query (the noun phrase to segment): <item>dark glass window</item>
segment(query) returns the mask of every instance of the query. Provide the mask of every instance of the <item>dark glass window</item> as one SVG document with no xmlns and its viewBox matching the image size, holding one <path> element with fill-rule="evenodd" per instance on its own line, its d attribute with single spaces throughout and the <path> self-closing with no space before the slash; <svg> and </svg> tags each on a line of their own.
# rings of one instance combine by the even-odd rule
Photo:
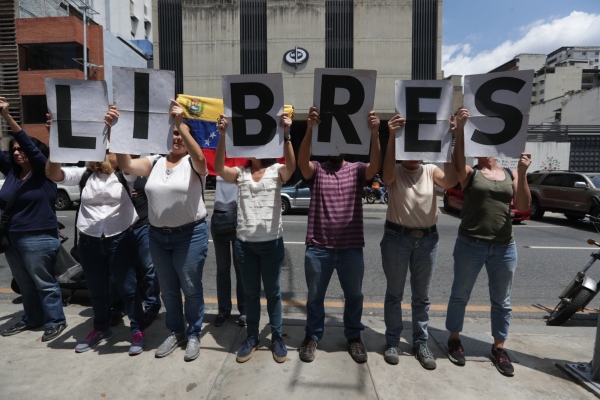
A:
<svg viewBox="0 0 600 400">
<path fill-rule="evenodd" d="M 325 62 L 327 68 L 353 68 L 353 0 L 326 0 L 326 49 Z"/>
<path fill-rule="evenodd" d="M 583 176 L 579 175 L 565 175 L 561 184 L 565 187 L 569 188 L 573 188 L 576 181 L 577 182 L 583 182 L 587 184 L 587 182 Z"/>
<path fill-rule="evenodd" d="M 77 69 L 83 71 L 83 45 L 76 43 L 44 43 L 42 44 L 33 44 L 19 45 L 19 62 L 21 70 L 46 70 L 69 69 Z"/>
<path fill-rule="evenodd" d="M 418 80 L 427 79 L 432 80 L 436 79 L 437 57 L 437 34 L 438 4 L 438 0 L 413 0 L 413 13 L 412 20 L 413 24 L 412 59 L 412 79 Z"/>
<path fill-rule="evenodd" d="M 550 186 L 555 186 L 557 187 L 562 186 L 561 185 L 563 174 L 550 174 L 542 181 L 541 185 Z"/>
<path fill-rule="evenodd" d="M 266 0 L 240 0 L 240 74 L 256 74 L 267 73 L 267 4 Z"/>
<path fill-rule="evenodd" d="M 47 108 L 46 97 L 45 95 L 33 95 L 29 96 L 22 96 L 22 100 L 23 122 L 26 124 L 33 124 L 46 123 L 46 113 L 48 112 Z"/>
<path fill-rule="evenodd" d="M 157 4 L 159 21 L 157 25 L 159 41 L 159 57 L 160 69 L 174 71 L 175 73 L 175 93 L 184 93 L 183 84 L 183 76 L 182 23 L 182 7 L 181 0 L 158 0 Z"/>
</svg>

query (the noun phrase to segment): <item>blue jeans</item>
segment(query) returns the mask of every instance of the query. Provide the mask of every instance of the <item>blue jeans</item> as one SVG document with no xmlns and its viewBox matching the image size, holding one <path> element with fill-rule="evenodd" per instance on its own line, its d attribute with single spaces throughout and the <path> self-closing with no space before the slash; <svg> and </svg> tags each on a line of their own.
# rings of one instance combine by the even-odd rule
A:
<svg viewBox="0 0 600 400">
<path fill-rule="evenodd" d="M 13 276 L 21 289 L 24 309 L 25 313 L 21 321 L 27 325 L 33 327 L 44 325 L 48 328 L 65 323 L 66 321 L 63 310 L 61 290 L 55 276 L 54 270 L 60 245 L 57 228 L 52 230 L 32 232 L 8 232 L 10 247 L 6 250 L 5 255 Z"/>
<path fill-rule="evenodd" d="M 248 337 L 259 338 L 259 334 L 261 277 L 263 282 L 271 330 L 272 340 L 281 336 L 282 328 L 282 307 L 280 287 L 280 277 L 282 264 L 284 257 L 284 248 L 283 237 L 275 240 L 263 242 L 245 242 L 238 239 L 235 244 L 235 249 L 239 264 L 245 295 L 247 318 L 247 331 Z"/>
<path fill-rule="evenodd" d="M 456 240 L 454 251 L 454 280 L 448 306 L 446 322 L 446 329 L 451 332 L 462 332 L 465 310 L 478 275 L 484 264 L 489 278 L 489 291 L 491 303 L 491 324 L 492 336 L 499 340 L 507 340 L 511 311 L 510 304 L 510 296 L 517 263 L 517 254 L 515 242 L 504 245 L 493 245 L 480 240 L 459 235 Z"/>
<path fill-rule="evenodd" d="M 92 237 L 84 234 L 80 234 L 78 244 L 78 251 L 81 259 L 81 263 L 89 291 L 94 313 L 94 329 L 104 332 L 109 329 L 110 310 L 109 289 L 109 275 L 113 276 L 118 291 L 125 304 L 125 310 L 130 320 L 130 328 L 133 334 L 144 330 L 143 313 L 141 300 L 137 285 L 134 254 L 131 249 L 135 248 L 135 239 L 130 228 L 123 232 L 114 236 L 103 238 Z"/>
<path fill-rule="evenodd" d="M 204 305 L 202 275 L 208 248 L 208 227 L 204 221 L 196 225 L 168 233 L 158 228 L 150 227 L 149 239 L 151 256 L 159 279 L 163 300 L 166 310 L 166 326 L 169 331 L 179 334 L 186 333 L 187 337 L 200 336 L 204 314 Z M 185 298 L 185 305 L 182 300 L 182 291 Z M 184 322 L 187 321 L 187 330 Z"/>
<path fill-rule="evenodd" d="M 364 273 L 363 248 L 335 249 L 312 247 L 307 247 L 305 254 L 305 273 L 308 290 L 307 309 L 307 323 L 305 330 L 316 342 L 323 337 L 325 313 L 324 302 L 327 289 L 334 270 L 336 269 L 345 300 L 343 320 L 345 328 L 343 333 L 347 339 L 355 339 L 360 337 L 360 332 L 365 328 L 361 322 L 363 303 L 362 284 Z"/>
<path fill-rule="evenodd" d="M 237 308 L 241 316 L 246 314 L 245 306 L 244 291 L 238 260 L 235 251 L 235 244 L 236 238 L 235 229 L 228 235 L 221 234 L 216 231 L 218 223 L 213 217 L 211 220 L 211 232 L 215 252 L 216 262 L 216 282 L 218 306 L 219 313 L 230 314 L 232 310 L 231 291 L 231 264 L 233 259 L 234 270 L 236 277 L 236 286 Z"/>
<path fill-rule="evenodd" d="M 143 225 L 132 230 L 136 243 L 136 275 L 141 298 L 144 305 L 145 313 L 152 315 L 157 315 L 161 309 L 160 288 L 158 278 L 153 264 L 149 249 L 149 240 L 148 235 L 149 229 L 149 225 Z M 124 307 L 122 299 L 119 296 L 114 281 L 111 276 L 111 285 L 109 293 L 110 296 L 111 310 L 121 312 Z"/>
<path fill-rule="evenodd" d="M 401 306 L 407 274 L 410 269 L 411 298 L 413 341 L 413 346 L 427 343 L 428 338 L 429 306 L 430 308 L 429 292 L 437 257 L 439 236 L 437 232 L 419 238 L 415 238 L 408 234 L 401 233 L 391 229 L 386 228 L 381 244 L 382 263 L 387 282 L 384 307 L 384 318 L 386 326 L 386 345 L 398 346 L 403 327 Z"/>
</svg>

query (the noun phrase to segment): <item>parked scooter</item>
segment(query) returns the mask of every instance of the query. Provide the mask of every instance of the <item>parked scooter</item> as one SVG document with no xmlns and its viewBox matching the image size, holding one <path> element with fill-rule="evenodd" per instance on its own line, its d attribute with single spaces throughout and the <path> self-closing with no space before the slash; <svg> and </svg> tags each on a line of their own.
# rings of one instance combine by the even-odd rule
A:
<svg viewBox="0 0 600 400">
<path fill-rule="evenodd" d="M 599 283 L 585 274 L 596 261 L 600 260 L 600 250 L 591 254 L 591 259 L 562 292 L 559 297 L 560 301 L 547 318 L 546 324 L 552 326 L 557 326 L 561 325 L 572 317 L 576 312 L 581 311 L 589 304 L 600 290 Z M 584 216 L 590 221 L 599 233 L 598 228 L 600 225 L 600 218 L 589 215 Z M 597 208 L 600 209 L 600 198 L 593 196 L 592 201 Z M 588 239 L 587 243 L 594 246 L 600 247 L 600 243 L 592 239 Z"/>
<path fill-rule="evenodd" d="M 379 195 L 376 190 L 377 189 L 373 189 L 370 187 L 365 187 L 363 191 L 363 196 L 367 203 L 372 204 L 377 200 L 381 200 L 380 199 L 382 195 L 383 196 L 383 200 L 387 205 L 388 201 L 388 194 L 387 189 L 385 185 L 381 185 L 380 188 L 381 192 L 381 196 Z"/>
<path fill-rule="evenodd" d="M 55 276 L 61 288 L 61 289 L 70 290 L 70 294 L 65 298 L 63 298 L 63 306 L 68 306 L 76 291 L 87 288 L 81 265 L 72 257 L 69 251 L 63 245 L 69 238 L 61 233 L 60 234 L 61 246 L 60 246 L 55 268 Z M 21 294 L 20 289 L 14 277 L 11 282 L 11 288 L 16 294 Z M 66 227 L 59 222 L 59 229 L 62 230 Z"/>
</svg>

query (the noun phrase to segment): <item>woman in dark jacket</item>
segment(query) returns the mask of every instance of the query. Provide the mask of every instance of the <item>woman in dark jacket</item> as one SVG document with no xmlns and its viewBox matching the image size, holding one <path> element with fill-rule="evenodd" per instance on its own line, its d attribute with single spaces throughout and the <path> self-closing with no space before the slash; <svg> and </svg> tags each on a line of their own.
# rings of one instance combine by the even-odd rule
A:
<svg viewBox="0 0 600 400">
<path fill-rule="evenodd" d="M 45 167 L 48 155 L 48 148 L 36 139 L 30 138 L 12 118 L 8 110 L 9 105 L 4 97 L 0 97 L 0 113 L 10 127 L 13 137 L 9 145 L 9 156 L 0 151 L 0 170 L 6 177 L 4 184 L 0 190 L 0 208 L 3 214 L 9 215 L 7 233 L 10 245 L 5 254 L 13 276 L 21 289 L 25 314 L 21 321 L 2 332 L 2 336 L 9 336 L 44 325 L 45 330 L 41 341 L 48 341 L 57 337 L 67 326 L 62 304 L 62 298 L 59 285 L 55 278 L 54 270 L 60 245 L 57 220 L 54 205 L 57 193 L 56 184 L 46 178 Z M 12 205 L 8 206 L 14 195 Z"/>
</svg>

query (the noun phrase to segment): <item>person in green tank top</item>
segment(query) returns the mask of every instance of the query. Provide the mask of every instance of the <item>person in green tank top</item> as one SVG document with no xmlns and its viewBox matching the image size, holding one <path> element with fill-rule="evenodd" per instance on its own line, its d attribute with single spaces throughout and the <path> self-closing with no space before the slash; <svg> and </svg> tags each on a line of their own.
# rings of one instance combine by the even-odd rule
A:
<svg viewBox="0 0 600 400">
<path fill-rule="evenodd" d="M 498 371 L 506 376 L 514 376 L 514 370 L 509 356 L 503 347 L 508 335 L 511 311 L 510 304 L 510 297 L 517 264 L 517 253 L 512 230 L 512 223 L 510 215 L 510 203 L 512 199 L 517 210 L 526 212 L 532 199 L 526 178 L 526 171 L 531 163 L 530 154 L 522 154 L 518 162 L 517 170 L 508 170 L 499 166 L 494 157 L 478 157 L 477 167 L 467 166 L 464 151 L 464 127 L 469 115 L 467 109 L 460 109 L 457 116 L 456 140 L 453 155 L 453 160 L 465 197 L 463 216 L 454 250 L 454 279 L 448 306 L 446 321 L 446 329 L 451 332 L 448 342 L 448 357 L 455 365 L 464 366 L 465 362 L 464 352 L 460 339 L 466 307 L 478 275 L 485 264 L 489 279 L 489 289 L 491 305 L 491 328 L 494 341 L 491 351 L 491 357 Z"/>
</svg>

